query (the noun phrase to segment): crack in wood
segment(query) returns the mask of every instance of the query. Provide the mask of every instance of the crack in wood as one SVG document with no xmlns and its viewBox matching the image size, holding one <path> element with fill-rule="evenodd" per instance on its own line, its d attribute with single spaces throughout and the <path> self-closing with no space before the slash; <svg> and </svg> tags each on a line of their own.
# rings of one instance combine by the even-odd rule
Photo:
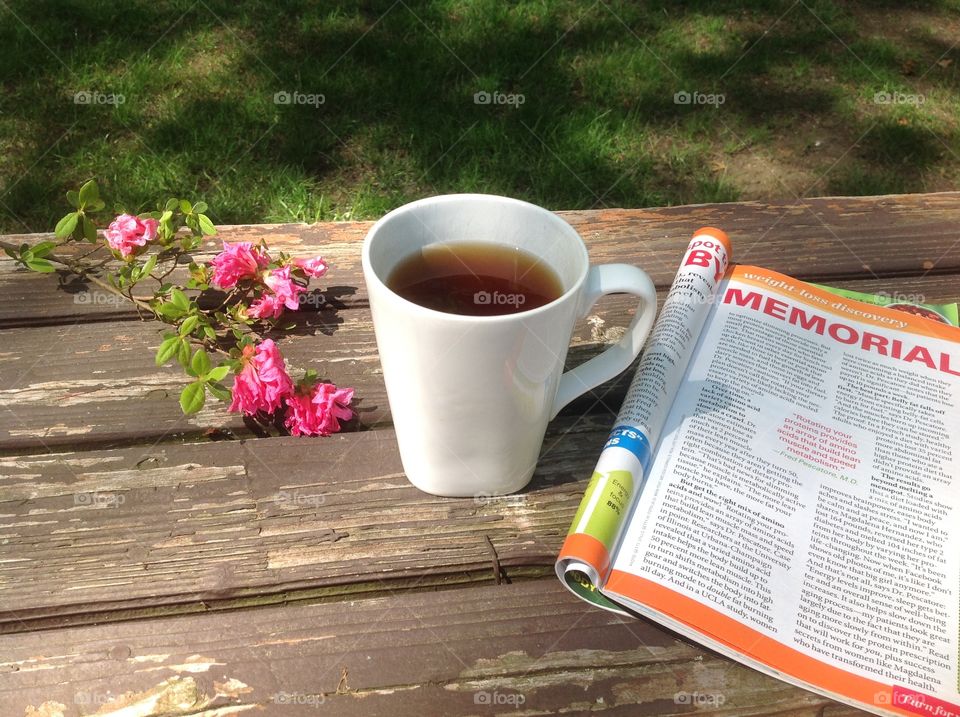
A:
<svg viewBox="0 0 960 717">
<path fill-rule="evenodd" d="M 85 625 L 98 625 L 148 619 L 158 619 L 202 613 L 247 610 L 268 606 L 346 602 L 361 598 L 387 597 L 407 593 L 435 592 L 439 590 L 452 590 L 466 586 L 487 583 L 491 573 L 488 569 L 461 570 L 451 573 L 347 583 L 322 587 L 308 587 L 289 589 L 276 592 L 236 595 L 226 598 L 200 597 L 181 602 L 140 607 L 120 607 L 89 612 L 89 607 L 83 612 L 28 616 L 22 613 L 8 613 L 8 617 L 0 618 L 0 635 L 6 635 L 60 629 Z M 540 566 L 522 565 L 511 568 L 511 582 L 524 582 L 554 575 L 553 564 Z"/>
<path fill-rule="evenodd" d="M 492 565 L 496 584 L 499 585 L 505 582 L 510 585 L 510 579 L 501 565 L 497 551 L 489 535 L 484 534 L 483 538 L 487 547 L 491 554 L 492 558 Z"/>
</svg>

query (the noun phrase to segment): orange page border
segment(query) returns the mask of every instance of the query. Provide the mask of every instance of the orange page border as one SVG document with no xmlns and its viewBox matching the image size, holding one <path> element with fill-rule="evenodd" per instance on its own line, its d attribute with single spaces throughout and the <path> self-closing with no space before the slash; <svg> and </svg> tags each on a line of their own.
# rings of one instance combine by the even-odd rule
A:
<svg viewBox="0 0 960 717">
<path fill-rule="evenodd" d="M 604 588 L 604 592 L 622 595 L 660 612 L 700 632 L 737 651 L 757 660 L 775 670 L 819 688 L 882 709 L 913 717 L 918 713 L 894 705 L 893 687 L 839 668 L 790 647 L 704 604 L 653 581 L 614 568 Z"/>
<path fill-rule="evenodd" d="M 833 294 L 795 278 L 774 271 L 747 265 L 736 265 L 728 271 L 727 278 L 781 295 L 822 312 L 841 317 L 851 322 L 858 322 L 893 331 L 903 331 L 918 335 L 940 339 L 955 343 L 960 343 L 960 328 L 937 322 L 885 307 L 869 304 Z M 906 324 L 904 328 L 874 321 L 866 317 L 852 315 L 826 305 L 821 305 L 780 287 L 771 286 L 759 280 L 745 278 L 745 272 L 794 285 L 797 289 L 801 288 L 809 294 L 828 300 L 832 304 L 841 304 L 856 310 L 868 310 L 879 315 L 895 319 Z"/>
<path fill-rule="evenodd" d="M 578 560 L 591 566 L 599 574 L 601 581 L 605 575 L 610 565 L 610 557 L 604 544 L 592 536 L 585 533 L 569 533 L 565 539 L 557 560 L 563 560 L 567 559 Z"/>
</svg>

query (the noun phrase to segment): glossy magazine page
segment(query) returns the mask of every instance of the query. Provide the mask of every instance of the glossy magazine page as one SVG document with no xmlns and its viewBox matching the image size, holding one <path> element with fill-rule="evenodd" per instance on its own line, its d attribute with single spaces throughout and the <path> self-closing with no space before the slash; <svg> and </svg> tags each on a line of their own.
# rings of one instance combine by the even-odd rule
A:
<svg viewBox="0 0 960 717">
<path fill-rule="evenodd" d="M 917 316 L 840 297 L 789 277 L 754 267 L 738 266 L 724 280 L 665 423 L 647 476 L 647 488 L 639 495 L 602 589 L 605 595 L 684 631 L 748 664 L 878 713 L 960 715 L 958 684 L 960 552 L 960 461 L 952 444 L 960 425 L 960 329 Z"/>
</svg>

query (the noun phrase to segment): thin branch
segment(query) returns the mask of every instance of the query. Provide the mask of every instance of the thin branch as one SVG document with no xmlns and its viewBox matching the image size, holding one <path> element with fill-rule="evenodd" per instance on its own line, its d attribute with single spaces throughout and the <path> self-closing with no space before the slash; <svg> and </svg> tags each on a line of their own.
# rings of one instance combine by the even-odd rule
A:
<svg viewBox="0 0 960 717">
<path fill-rule="evenodd" d="M 51 262 L 65 267 L 72 272 L 81 276 L 86 280 L 109 292 L 127 299 L 137 307 L 139 315 L 141 309 L 148 311 L 152 316 L 154 313 L 153 308 L 146 302 L 125 293 L 108 283 L 89 273 L 90 270 L 97 267 L 90 267 L 79 264 L 74 261 L 60 258 L 48 253 L 43 258 Z M 19 247 L 8 242 L 0 240 L 0 248 L 9 249 L 18 253 Z"/>
</svg>

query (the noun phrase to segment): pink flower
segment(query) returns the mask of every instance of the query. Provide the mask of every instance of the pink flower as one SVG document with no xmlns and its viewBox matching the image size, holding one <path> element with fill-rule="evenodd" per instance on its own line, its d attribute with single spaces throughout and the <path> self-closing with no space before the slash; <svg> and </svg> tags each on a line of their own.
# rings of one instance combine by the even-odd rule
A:
<svg viewBox="0 0 960 717">
<path fill-rule="evenodd" d="M 285 425 L 293 436 L 310 435 L 327 436 L 340 430 L 339 420 L 349 420 L 353 415 L 352 409 L 348 408 L 354 393 L 352 388 L 339 389 L 332 383 L 317 383 L 308 395 L 293 393 L 286 398 L 288 411 L 285 420 Z"/>
<path fill-rule="evenodd" d="M 148 218 L 142 220 L 138 217 L 126 214 L 121 214 L 112 222 L 104 233 L 110 247 L 115 250 L 120 252 L 124 258 L 130 257 L 136 253 L 139 247 L 143 247 L 149 241 L 153 240 L 157 234 L 158 223 L 156 219 Z"/>
<path fill-rule="evenodd" d="M 270 258 L 258 248 L 254 248 L 250 242 L 241 242 L 230 244 L 223 242 L 223 251 L 216 256 L 211 263 L 214 268 L 210 282 L 222 289 L 231 289 L 242 279 L 255 277 L 260 269 L 268 265 Z"/>
<path fill-rule="evenodd" d="M 323 276 L 328 270 L 328 265 L 323 258 L 319 256 L 307 259 L 302 259 L 298 258 L 293 260 L 294 265 L 302 269 L 307 276 L 311 278 L 318 278 Z"/>
<path fill-rule="evenodd" d="M 264 278 L 264 282 L 274 293 L 277 300 L 285 305 L 288 309 L 295 310 L 299 309 L 299 294 L 303 292 L 304 288 L 292 280 L 290 273 L 290 266 L 285 267 L 267 272 Z"/>
<path fill-rule="evenodd" d="M 293 384 L 286 370 L 283 358 L 272 340 L 266 339 L 254 347 L 249 345 L 243 348 L 243 367 L 240 373 L 235 376 L 232 393 L 232 401 L 228 410 L 232 412 L 241 411 L 249 416 L 261 411 L 271 413 L 281 406 L 282 401 L 293 394 Z"/>
<path fill-rule="evenodd" d="M 247 315 L 258 319 L 277 318 L 282 314 L 284 305 L 275 294 L 268 293 L 264 293 L 260 298 L 251 304 L 247 310 Z"/>
</svg>

